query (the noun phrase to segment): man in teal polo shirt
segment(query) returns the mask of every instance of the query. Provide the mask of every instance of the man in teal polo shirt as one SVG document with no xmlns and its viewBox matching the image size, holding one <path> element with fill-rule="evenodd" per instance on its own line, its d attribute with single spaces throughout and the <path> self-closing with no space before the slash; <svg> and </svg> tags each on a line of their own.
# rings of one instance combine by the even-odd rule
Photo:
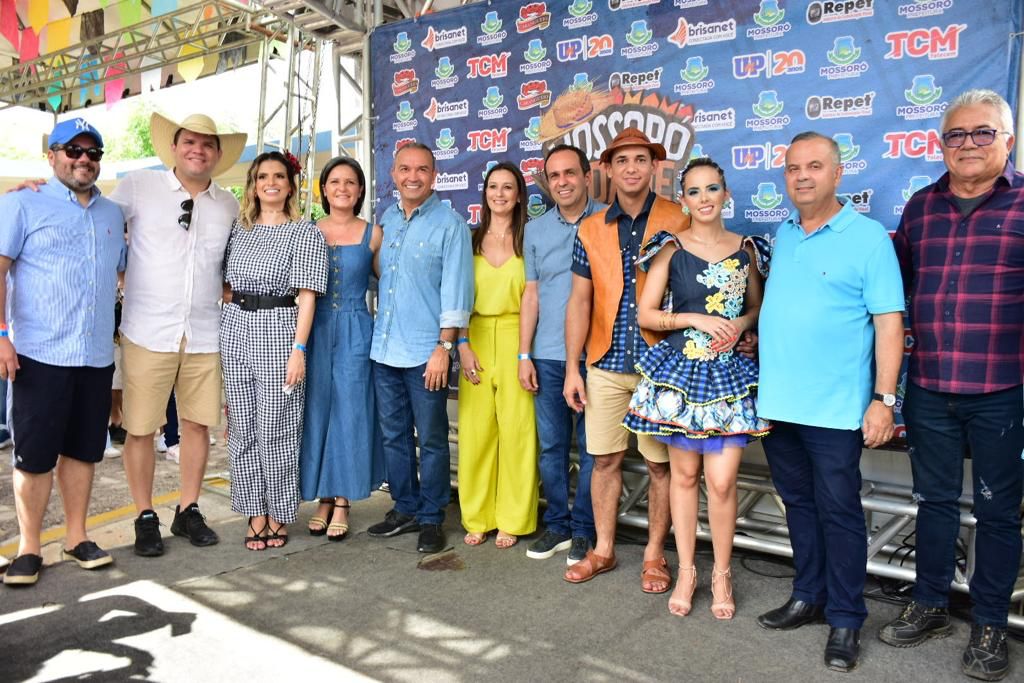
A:
<svg viewBox="0 0 1024 683">
<path fill-rule="evenodd" d="M 860 497 L 861 480 L 859 466 L 862 447 L 875 448 L 892 438 L 896 386 L 902 357 L 904 297 L 900 272 L 891 239 L 882 225 L 858 213 L 851 203 L 835 196 L 842 173 L 838 144 L 817 132 L 804 132 L 794 138 L 786 154 L 785 178 L 788 196 L 799 212 L 779 225 L 759 321 L 760 355 L 759 415 L 774 422 L 773 432 L 763 441 L 773 481 L 785 504 L 795 568 L 792 595 L 784 605 L 759 616 L 758 623 L 766 629 L 787 630 L 825 619 L 831 626 L 824 659 L 829 669 L 850 671 L 859 657 L 859 631 L 867 614 L 863 593 L 866 576 L 866 529 Z"/>
</svg>

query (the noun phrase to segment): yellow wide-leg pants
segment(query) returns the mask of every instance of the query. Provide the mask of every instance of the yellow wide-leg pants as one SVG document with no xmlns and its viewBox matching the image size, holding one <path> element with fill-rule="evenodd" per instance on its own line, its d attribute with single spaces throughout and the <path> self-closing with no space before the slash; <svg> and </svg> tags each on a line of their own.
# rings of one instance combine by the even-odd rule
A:
<svg viewBox="0 0 1024 683">
<path fill-rule="evenodd" d="M 521 387 L 518 380 L 519 314 L 498 316 L 472 316 L 469 328 L 470 344 L 482 368 L 480 384 L 473 385 L 460 373 L 458 408 L 458 486 L 463 526 L 468 532 L 483 533 L 496 529 L 515 535 L 526 535 L 535 531 L 537 522 L 539 478 L 538 473 L 538 452 L 533 395 Z"/>
</svg>

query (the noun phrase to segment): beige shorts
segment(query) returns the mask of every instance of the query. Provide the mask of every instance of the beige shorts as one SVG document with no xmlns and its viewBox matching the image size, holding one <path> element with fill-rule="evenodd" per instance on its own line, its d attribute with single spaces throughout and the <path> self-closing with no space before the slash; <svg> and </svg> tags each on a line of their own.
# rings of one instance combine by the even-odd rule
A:
<svg viewBox="0 0 1024 683">
<path fill-rule="evenodd" d="M 586 387 L 587 395 L 586 417 L 585 421 L 587 449 L 594 456 L 609 455 L 627 450 L 630 432 L 621 425 L 634 391 L 640 380 L 640 375 L 608 372 L 590 365 L 587 369 Z M 648 435 L 637 435 L 638 448 L 643 458 L 656 463 L 664 463 L 669 461 L 667 445 Z"/>
<path fill-rule="evenodd" d="M 184 353 L 185 339 L 178 352 L 154 352 L 137 345 L 122 335 L 121 340 L 123 385 L 123 426 L 129 434 L 139 436 L 151 435 L 166 422 L 166 410 L 172 387 L 175 392 L 178 417 L 204 426 L 215 426 L 220 422 L 222 381 L 219 353 Z"/>
</svg>

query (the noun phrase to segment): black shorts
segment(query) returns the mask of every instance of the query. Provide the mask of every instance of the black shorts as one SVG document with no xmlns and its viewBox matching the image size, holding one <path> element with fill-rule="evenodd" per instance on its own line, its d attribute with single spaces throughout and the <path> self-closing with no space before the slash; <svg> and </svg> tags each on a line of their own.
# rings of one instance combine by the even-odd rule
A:
<svg viewBox="0 0 1024 683">
<path fill-rule="evenodd" d="M 13 467 L 28 473 L 47 473 L 55 468 L 59 455 L 90 463 L 101 462 L 106 445 L 107 427 L 111 405 L 111 384 L 114 367 L 65 367 L 46 364 L 18 354 L 20 367 L 11 385 L 11 432 L 14 443 Z"/>
</svg>

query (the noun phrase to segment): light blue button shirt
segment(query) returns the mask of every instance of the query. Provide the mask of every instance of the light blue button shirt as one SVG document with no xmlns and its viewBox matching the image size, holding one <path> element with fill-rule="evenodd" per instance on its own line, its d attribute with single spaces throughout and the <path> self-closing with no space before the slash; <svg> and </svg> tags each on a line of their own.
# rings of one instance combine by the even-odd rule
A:
<svg viewBox="0 0 1024 683">
<path fill-rule="evenodd" d="M 378 306 L 372 338 L 371 359 L 401 369 L 425 364 L 437 345 L 441 328 L 467 328 L 473 303 L 473 264 L 470 232 L 465 220 L 444 204 L 433 193 L 407 218 L 399 202 L 385 211 L 380 222 L 383 230 L 383 241 L 380 252 L 380 276 Z"/>
<path fill-rule="evenodd" d="M 571 270 L 573 246 L 579 225 L 583 219 L 606 208 L 605 204 L 589 200 L 583 213 L 574 224 L 566 221 L 557 205 L 527 224 L 524 237 L 524 256 L 527 281 L 537 281 L 539 316 L 533 343 L 532 356 L 537 359 L 565 361 L 565 307 L 570 295 L 572 278 Z"/>
<path fill-rule="evenodd" d="M 117 273 L 124 270 L 126 249 L 124 234 L 124 219 L 120 208 L 95 189 L 87 207 L 82 206 L 73 192 L 54 177 L 36 192 L 24 190 L 0 196 L 0 254 L 12 259 L 8 283 L 8 320 L 17 352 L 42 363 L 67 367 L 105 367 L 113 364 L 114 308 L 116 299 Z"/>
<path fill-rule="evenodd" d="M 873 366 L 875 333 L 871 315 L 904 311 L 904 296 L 898 261 L 890 238 L 883 225 L 855 211 L 849 202 L 823 226 L 808 236 L 794 217 L 786 220 L 778 228 L 758 324 L 760 373 L 757 403 L 759 417 L 819 427 L 853 430 L 859 429 L 874 388 Z"/>
</svg>

